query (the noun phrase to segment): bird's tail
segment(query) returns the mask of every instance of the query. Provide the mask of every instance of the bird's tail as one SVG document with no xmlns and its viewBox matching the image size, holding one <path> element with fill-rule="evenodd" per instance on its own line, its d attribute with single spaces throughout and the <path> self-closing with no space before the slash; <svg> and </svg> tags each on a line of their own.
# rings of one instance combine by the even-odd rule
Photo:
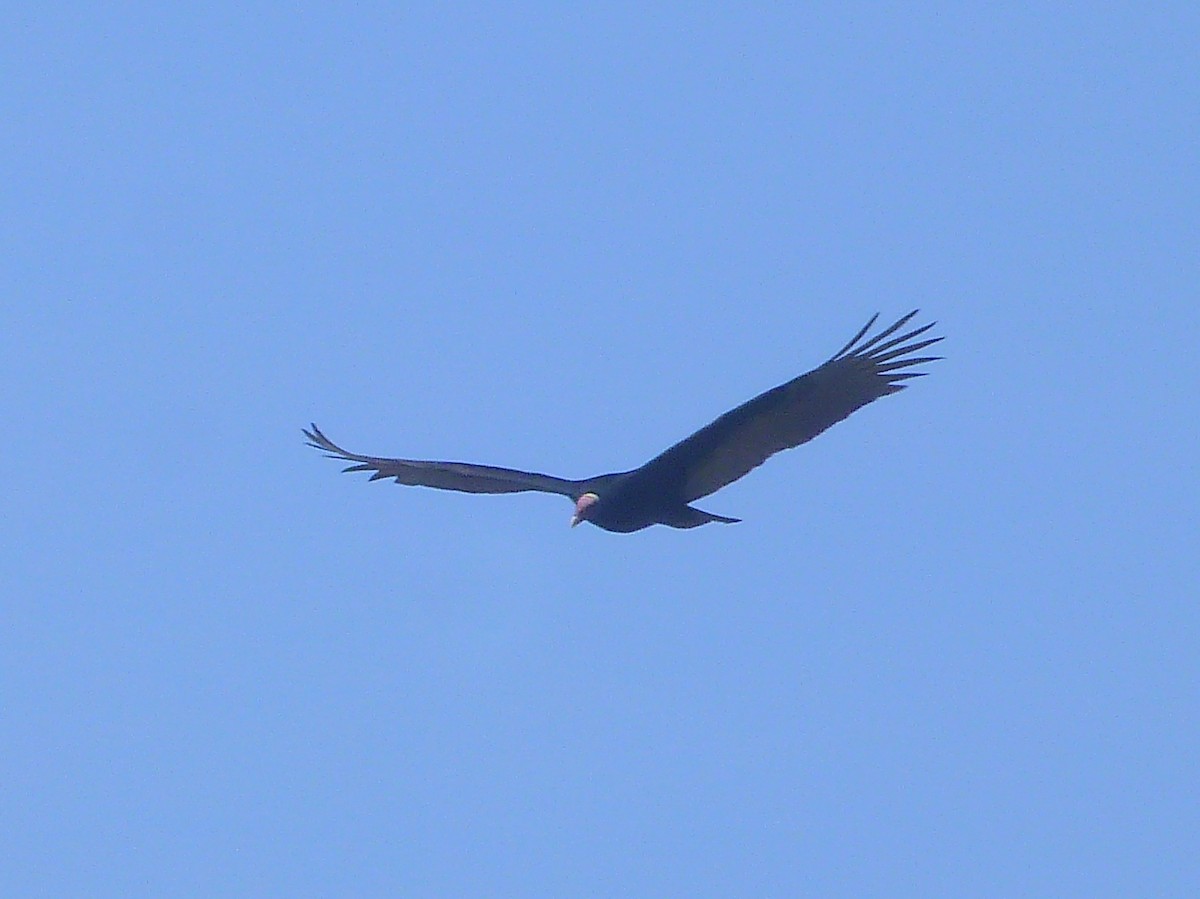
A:
<svg viewBox="0 0 1200 899">
<path fill-rule="evenodd" d="M 674 528 L 688 529 L 700 526 L 712 522 L 729 523 L 739 523 L 741 519 L 723 516 L 701 510 L 691 506 L 685 506 L 678 515 L 662 522 Z"/>
</svg>

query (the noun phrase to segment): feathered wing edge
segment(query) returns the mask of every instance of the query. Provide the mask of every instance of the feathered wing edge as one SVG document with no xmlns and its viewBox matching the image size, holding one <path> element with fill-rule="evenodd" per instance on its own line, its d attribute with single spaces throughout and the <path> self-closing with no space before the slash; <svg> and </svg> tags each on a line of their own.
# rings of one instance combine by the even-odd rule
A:
<svg viewBox="0 0 1200 899">
<path fill-rule="evenodd" d="M 324 452 L 327 457 L 350 463 L 343 472 L 371 471 L 371 481 L 391 478 L 400 484 L 475 493 L 493 494 L 532 491 L 556 494 L 576 499 L 583 491 L 580 482 L 537 473 L 470 463 L 373 457 L 349 452 L 331 441 L 314 423 L 302 430 L 308 445 Z"/>
<path fill-rule="evenodd" d="M 864 342 L 859 343 L 878 319 L 879 313 L 875 314 L 851 340 L 829 360 L 828 364 L 847 359 L 861 360 L 870 364 L 874 373 L 884 378 L 889 389 L 888 393 L 899 391 L 905 387 L 902 381 L 924 376 L 929 372 L 903 371 L 912 366 L 942 360 L 941 356 L 908 357 L 912 353 L 917 352 L 944 339 L 941 335 L 913 343 L 907 342 L 926 333 L 936 325 L 935 321 L 883 342 L 887 338 L 902 328 L 918 314 L 920 310 L 913 310 L 889 327 Z"/>
</svg>

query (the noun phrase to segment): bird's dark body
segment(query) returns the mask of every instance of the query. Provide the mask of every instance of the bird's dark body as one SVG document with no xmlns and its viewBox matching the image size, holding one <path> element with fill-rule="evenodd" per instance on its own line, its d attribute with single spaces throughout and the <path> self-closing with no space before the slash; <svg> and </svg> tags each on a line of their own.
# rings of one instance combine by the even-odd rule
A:
<svg viewBox="0 0 1200 899">
<path fill-rule="evenodd" d="M 608 531 L 623 533 L 638 531 L 655 524 L 662 524 L 681 529 L 691 528 L 713 521 L 735 522 L 736 520 L 710 514 L 688 506 L 671 484 L 665 484 L 651 472 L 639 470 L 588 480 L 582 493 L 592 493 L 600 497 L 588 510 L 587 521 Z"/>
<path fill-rule="evenodd" d="M 778 451 L 801 445 L 871 401 L 905 388 L 904 381 L 925 374 L 909 368 L 941 357 L 911 355 L 942 338 L 916 339 L 934 325 L 930 324 L 889 339 L 916 315 L 915 311 L 869 339 L 862 340 L 878 316 L 872 318 L 842 350 L 820 367 L 767 391 L 723 415 L 636 469 L 579 480 L 469 463 L 411 460 L 363 456 L 345 451 L 327 439 L 315 425 L 304 432 L 310 444 L 338 459 L 352 463 L 346 471 L 372 471 L 371 479 L 392 478 L 398 483 L 475 493 L 547 492 L 567 496 L 577 504 L 574 522 L 585 520 L 606 530 L 628 534 L 658 523 L 685 530 L 711 522 L 733 523 L 739 520 L 703 511 L 689 504 L 740 478 Z"/>
</svg>

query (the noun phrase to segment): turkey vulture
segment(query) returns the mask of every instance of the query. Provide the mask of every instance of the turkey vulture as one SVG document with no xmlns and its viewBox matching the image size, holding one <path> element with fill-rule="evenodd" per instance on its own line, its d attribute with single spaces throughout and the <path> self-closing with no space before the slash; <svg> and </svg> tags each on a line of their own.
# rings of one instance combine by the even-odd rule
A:
<svg viewBox="0 0 1200 899">
<path fill-rule="evenodd" d="M 725 414 L 636 469 L 577 480 L 477 464 L 370 457 L 349 452 L 330 441 L 314 424 L 303 432 L 309 444 L 336 459 L 352 463 L 344 471 L 371 471 L 371 480 L 394 478 L 397 483 L 474 493 L 510 493 L 532 491 L 564 495 L 575 503 L 572 527 L 583 520 L 609 531 L 628 533 L 661 523 L 675 528 L 691 528 L 712 522 L 735 523 L 740 520 L 710 513 L 689 505 L 747 474 L 777 452 L 805 443 L 869 402 L 904 389 L 903 381 L 926 374 L 908 369 L 943 357 L 911 355 L 943 338 L 917 339 L 935 325 L 931 323 L 894 337 L 918 312 L 913 311 L 886 329 L 864 340 L 879 316 L 876 314 L 838 353 L 818 368 L 765 392 Z"/>
</svg>

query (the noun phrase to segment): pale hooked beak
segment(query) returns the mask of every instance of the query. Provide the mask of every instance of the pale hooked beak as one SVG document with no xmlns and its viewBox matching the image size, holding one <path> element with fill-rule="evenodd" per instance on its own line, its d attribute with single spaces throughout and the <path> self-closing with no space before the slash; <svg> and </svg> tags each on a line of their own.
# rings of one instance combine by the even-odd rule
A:
<svg viewBox="0 0 1200 899">
<path fill-rule="evenodd" d="M 575 511 L 569 524 L 573 528 L 586 519 L 586 510 L 600 498 L 595 493 L 585 493 L 579 499 L 576 504 Z"/>
</svg>

